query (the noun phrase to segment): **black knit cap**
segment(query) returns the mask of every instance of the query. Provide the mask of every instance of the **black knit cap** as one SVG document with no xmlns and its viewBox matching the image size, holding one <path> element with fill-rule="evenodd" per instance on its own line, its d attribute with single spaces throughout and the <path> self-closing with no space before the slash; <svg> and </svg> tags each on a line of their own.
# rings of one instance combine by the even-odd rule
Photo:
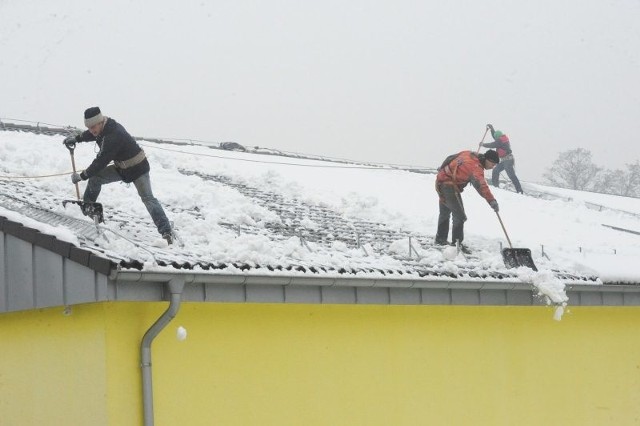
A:
<svg viewBox="0 0 640 426">
<path fill-rule="evenodd" d="M 91 107 L 87 109 L 86 109 L 84 113 L 84 118 L 87 119 L 91 118 L 101 113 L 101 111 L 99 107 Z"/>
<path fill-rule="evenodd" d="M 484 153 L 484 157 L 485 159 L 497 164 L 500 160 L 498 155 L 496 151 L 494 150 L 488 150 Z"/>
<path fill-rule="evenodd" d="M 84 119 L 86 127 L 91 127 L 96 124 L 103 120 L 103 116 L 99 107 L 91 107 L 86 109 L 84 113 Z"/>
</svg>

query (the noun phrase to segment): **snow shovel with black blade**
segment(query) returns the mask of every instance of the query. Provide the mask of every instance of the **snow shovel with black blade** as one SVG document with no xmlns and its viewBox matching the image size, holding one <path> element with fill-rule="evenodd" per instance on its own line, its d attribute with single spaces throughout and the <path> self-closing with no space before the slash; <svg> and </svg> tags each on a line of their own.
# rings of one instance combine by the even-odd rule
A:
<svg viewBox="0 0 640 426">
<path fill-rule="evenodd" d="M 509 248 L 504 248 L 502 251 L 503 260 L 507 268 L 516 268 L 522 266 L 527 267 L 535 271 L 538 271 L 532 258 L 530 249 L 526 248 L 513 248 L 512 244 L 508 235 L 506 229 L 498 212 L 496 213 L 509 244 Z"/>
<path fill-rule="evenodd" d="M 104 222 L 103 207 L 101 203 L 93 202 L 82 201 L 80 198 L 80 194 L 79 187 L 78 183 L 75 183 L 75 187 L 77 198 L 77 200 L 63 200 L 62 204 L 65 208 L 68 203 L 79 205 L 83 214 L 92 218 L 96 225 Z M 70 152 L 71 159 L 73 172 L 76 173 L 76 169 L 74 156 L 74 152 L 75 146 L 67 146 Z"/>
</svg>

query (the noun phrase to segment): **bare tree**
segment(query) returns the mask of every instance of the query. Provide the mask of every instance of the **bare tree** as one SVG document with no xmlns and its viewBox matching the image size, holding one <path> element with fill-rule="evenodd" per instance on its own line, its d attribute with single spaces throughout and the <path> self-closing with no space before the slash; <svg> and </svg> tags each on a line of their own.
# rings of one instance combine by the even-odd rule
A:
<svg viewBox="0 0 640 426">
<path fill-rule="evenodd" d="M 596 178 L 602 169 L 592 162 L 592 155 L 590 151 L 582 148 L 578 148 L 573 150 L 562 152 L 554 162 L 551 168 L 543 175 L 550 184 L 560 187 L 579 190 L 585 190 L 592 189 L 596 182 Z"/>
<path fill-rule="evenodd" d="M 635 197 L 640 197 L 640 161 L 636 159 L 635 163 L 627 164 L 627 169 L 624 173 L 621 180 L 620 184 L 620 188 L 619 195 Z"/>
<path fill-rule="evenodd" d="M 597 179 L 595 179 L 593 186 L 593 190 L 600 193 L 620 195 L 621 189 L 622 188 L 621 184 L 625 179 L 625 172 L 619 169 L 613 170 L 606 169 L 601 171 L 598 175 Z"/>
<path fill-rule="evenodd" d="M 640 196 L 640 162 L 636 161 L 635 163 L 627 164 L 625 170 L 618 169 L 614 170 L 605 170 L 600 173 L 594 185 L 594 190 L 598 192 L 631 197 L 636 197 Z"/>
</svg>

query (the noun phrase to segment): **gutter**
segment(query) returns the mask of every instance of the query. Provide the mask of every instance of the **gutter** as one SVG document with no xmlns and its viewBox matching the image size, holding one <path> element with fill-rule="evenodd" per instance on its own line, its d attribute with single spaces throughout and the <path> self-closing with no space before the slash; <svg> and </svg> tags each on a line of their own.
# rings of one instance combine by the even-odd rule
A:
<svg viewBox="0 0 640 426">
<path fill-rule="evenodd" d="M 145 282 L 166 282 L 174 277 L 181 277 L 185 284 L 208 284 L 267 285 L 302 286 L 353 287 L 397 288 L 474 289 L 527 290 L 531 290 L 532 284 L 523 282 L 516 278 L 510 278 L 490 280 L 484 279 L 471 280 L 449 279 L 445 278 L 434 280 L 416 279 L 415 277 L 399 278 L 382 277 L 378 278 L 363 278 L 351 276 L 322 276 L 298 275 L 228 274 L 194 273 L 183 270 L 151 271 L 127 270 L 113 270 L 108 278 L 114 282 L 126 283 Z M 577 284 L 575 282 L 567 283 L 567 285 Z M 592 285 L 596 287 L 602 286 Z"/>
<path fill-rule="evenodd" d="M 485 290 L 532 291 L 536 289 L 533 284 L 521 281 L 517 278 L 509 277 L 502 279 L 471 279 L 463 280 L 446 278 L 431 280 L 408 276 L 402 277 L 366 277 L 331 275 L 314 276 L 307 274 L 217 274 L 171 269 L 164 271 L 143 271 L 131 269 L 112 269 L 107 279 L 117 286 L 121 284 L 128 285 L 134 283 L 149 283 L 162 284 L 174 279 L 181 279 L 185 285 L 216 284 L 248 285 L 295 286 L 303 287 L 308 286 L 330 287 L 418 289 L 435 290 L 443 289 L 450 290 Z M 589 294 L 640 293 L 640 283 L 562 280 L 566 286 L 564 291 Z M 640 300 L 631 304 L 634 306 L 640 306 Z M 575 306 L 583 303 L 574 301 Z M 118 300 L 117 289 L 115 299 Z"/>
<path fill-rule="evenodd" d="M 174 276 L 165 284 L 170 294 L 170 303 L 168 308 L 147 331 L 144 336 L 141 343 L 141 358 L 142 380 L 143 404 L 143 412 L 144 426 L 154 426 L 153 399 L 151 349 L 151 345 L 156 336 L 160 333 L 177 314 L 180 307 L 181 299 L 185 283 L 184 277 Z"/>
</svg>

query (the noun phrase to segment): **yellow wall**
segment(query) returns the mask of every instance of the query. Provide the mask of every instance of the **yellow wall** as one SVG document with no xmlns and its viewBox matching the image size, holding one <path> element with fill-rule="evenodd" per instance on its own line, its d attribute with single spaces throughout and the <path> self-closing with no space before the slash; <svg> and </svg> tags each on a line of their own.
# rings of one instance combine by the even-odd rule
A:
<svg viewBox="0 0 640 426">
<path fill-rule="evenodd" d="M 637 336 L 640 323 L 640 308 L 572 308 L 559 322 L 553 320 L 553 310 L 542 307 L 492 307 L 210 304 L 185 303 L 176 318 L 153 344 L 153 371 L 156 425 L 466 425 L 529 425 L 552 424 L 591 425 L 627 425 L 640 423 L 640 340 Z M 141 425 L 139 343 L 143 333 L 168 305 L 159 303 L 109 303 L 75 307 L 71 316 L 63 316 L 60 309 L 0 316 L 0 414 L 0 425 L 82 424 Z M 180 324 L 188 330 L 188 340 L 178 342 L 175 331 Z"/>
<path fill-rule="evenodd" d="M 105 349 L 104 316 L 95 314 L 96 308 L 77 307 L 66 317 L 61 308 L 0 315 L 0 426 L 60 425 L 90 424 L 100 426 L 108 424 L 104 393 L 106 381 L 105 368 Z"/>
</svg>

